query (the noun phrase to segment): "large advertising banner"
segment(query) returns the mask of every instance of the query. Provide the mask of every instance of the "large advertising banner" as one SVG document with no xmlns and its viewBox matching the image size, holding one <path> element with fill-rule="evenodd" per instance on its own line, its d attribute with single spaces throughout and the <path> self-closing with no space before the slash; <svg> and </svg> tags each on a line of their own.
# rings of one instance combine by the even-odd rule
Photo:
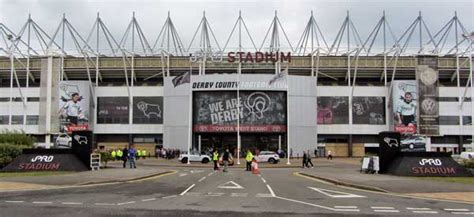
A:
<svg viewBox="0 0 474 217">
<path fill-rule="evenodd" d="M 349 124 L 349 99 L 347 96 L 341 97 L 326 97 L 322 96 L 317 98 L 317 124 Z"/>
<path fill-rule="evenodd" d="M 240 132 L 286 132 L 286 123 L 287 119 L 286 108 L 286 93 L 279 91 L 240 91 L 240 113 L 238 109 L 239 104 L 236 91 L 221 91 L 217 92 L 197 91 L 193 93 L 193 128 L 194 132 L 237 132 L 237 122 L 240 114 Z"/>
<path fill-rule="evenodd" d="M 426 135 L 439 135 L 439 119 L 438 92 L 438 78 L 437 61 L 437 57 L 433 56 L 418 56 L 418 64 L 416 68 L 416 73 L 418 82 L 419 94 L 419 103 L 420 107 L 419 114 L 419 134 Z"/>
<path fill-rule="evenodd" d="M 98 102 L 97 109 L 97 123 L 102 124 L 129 124 L 129 97 L 98 97 L 97 104 Z"/>
<path fill-rule="evenodd" d="M 59 131 L 63 133 L 69 133 L 73 131 L 88 130 L 89 126 L 90 102 L 91 93 L 90 95 L 89 83 L 86 81 L 61 81 L 59 84 L 59 90 L 58 94 L 59 100 Z"/>
<path fill-rule="evenodd" d="M 353 107 L 352 111 L 353 115 L 353 123 L 356 124 L 382 125 L 386 124 L 385 123 L 385 97 L 372 97 L 358 96 L 353 98 Z"/>
<path fill-rule="evenodd" d="M 163 124 L 163 97 L 133 97 L 133 104 L 134 107 L 133 112 L 133 124 Z"/>
<path fill-rule="evenodd" d="M 417 82 L 414 80 L 398 80 L 393 82 L 392 97 L 392 108 L 394 120 L 394 131 L 404 134 L 417 134 L 417 126 L 418 94 Z"/>
</svg>

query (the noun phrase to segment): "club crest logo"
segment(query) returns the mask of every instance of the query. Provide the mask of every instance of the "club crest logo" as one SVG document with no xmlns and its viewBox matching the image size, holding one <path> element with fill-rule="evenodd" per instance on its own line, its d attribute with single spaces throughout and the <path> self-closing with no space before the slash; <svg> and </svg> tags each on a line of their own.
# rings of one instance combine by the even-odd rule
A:
<svg viewBox="0 0 474 217">
<path fill-rule="evenodd" d="M 268 111 L 272 102 L 271 101 L 270 97 L 266 94 L 262 92 L 254 92 L 248 96 L 246 101 L 244 101 L 244 105 L 248 110 L 250 114 L 250 116 L 254 117 L 257 119 L 262 119 L 264 116 L 264 112 Z"/>
<path fill-rule="evenodd" d="M 162 112 L 159 106 L 160 105 L 147 103 L 143 101 L 141 101 L 137 103 L 137 107 L 147 118 L 151 118 L 153 116 L 160 118 L 162 117 Z"/>
</svg>

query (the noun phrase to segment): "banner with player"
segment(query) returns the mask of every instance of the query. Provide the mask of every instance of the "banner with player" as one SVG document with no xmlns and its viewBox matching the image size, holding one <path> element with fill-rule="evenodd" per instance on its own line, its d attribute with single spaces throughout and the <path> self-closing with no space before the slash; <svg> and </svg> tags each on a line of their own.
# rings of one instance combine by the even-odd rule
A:
<svg viewBox="0 0 474 217">
<path fill-rule="evenodd" d="M 73 131 L 89 130 L 90 101 L 91 95 L 88 81 L 61 81 L 59 84 L 59 91 L 58 95 L 59 101 L 59 115 L 58 113 L 60 132 L 63 133 L 70 133 Z"/>
<path fill-rule="evenodd" d="M 417 81 L 413 80 L 398 80 L 393 82 L 392 97 L 392 107 L 394 126 L 394 131 L 404 134 L 417 134 L 418 104 L 418 94 Z"/>
</svg>

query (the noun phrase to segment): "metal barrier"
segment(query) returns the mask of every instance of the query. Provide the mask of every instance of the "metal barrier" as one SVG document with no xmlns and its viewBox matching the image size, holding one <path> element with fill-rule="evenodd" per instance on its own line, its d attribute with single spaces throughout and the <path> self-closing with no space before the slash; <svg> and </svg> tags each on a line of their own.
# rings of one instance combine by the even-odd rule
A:
<svg viewBox="0 0 474 217">
<path fill-rule="evenodd" d="M 101 157 L 100 154 L 92 153 L 90 159 L 90 166 L 91 170 L 100 170 L 101 161 Z"/>
</svg>

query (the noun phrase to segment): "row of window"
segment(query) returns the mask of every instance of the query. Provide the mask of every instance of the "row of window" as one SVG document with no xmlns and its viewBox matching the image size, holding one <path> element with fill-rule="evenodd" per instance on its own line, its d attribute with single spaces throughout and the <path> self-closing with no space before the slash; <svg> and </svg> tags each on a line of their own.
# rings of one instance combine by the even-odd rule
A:
<svg viewBox="0 0 474 217">
<path fill-rule="evenodd" d="M 39 117 L 38 115 L 29 115 L 27 116 L 26 117 L 26 125 L 38 125 L 38 121 Z M 13 115 L 12 118 L 12 125 L 23 125 L 23 116 L 21 115 Z M 1 116 L 0 117 L 0 125 L 8 125 L 9 123 L 9 116 L 7 115 L 3 115 Z"/>
</svg>

